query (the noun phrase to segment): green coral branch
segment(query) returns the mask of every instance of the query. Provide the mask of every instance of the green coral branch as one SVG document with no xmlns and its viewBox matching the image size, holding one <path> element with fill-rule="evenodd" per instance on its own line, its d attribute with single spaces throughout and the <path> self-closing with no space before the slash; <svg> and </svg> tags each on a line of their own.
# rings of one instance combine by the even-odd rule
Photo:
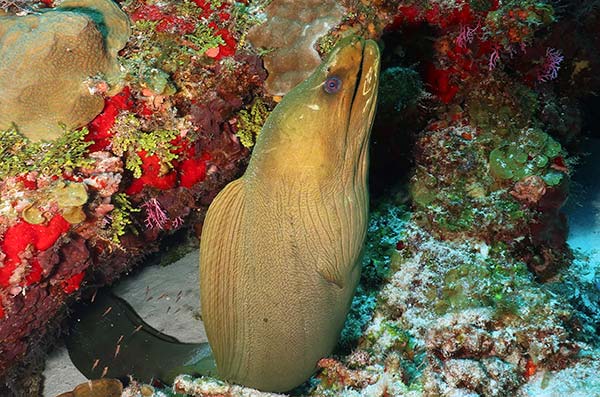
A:
<svg viewBox="0 0 600 397">
<path fill-rule="evenodd" d="M 61 175 L 65 171 L 72 171 L 76 169 L 91 166 L 94 162 L 86 157 L 88 147 L 94 142 L 84 140 L 88 133 L 87 128 L 71 131 L 62 126 L 64 132 L 60 137 L 51 142 L 32 142 L 18 132 L 16 128 L 0 131 L 0 179 L 18 175 L 29 172 L 38 171 L 47 176 Z"/>
<path fill-rule="evenodd" d="M 140 156 L 140 152 L 145 152 L 149 156 L 156 155 L 160 159 L 161 165 L 168 169 L 173 167 L 172 162 L 178 158 L 178 154 L 174 151 L 178 148 L 171 142 L 180 135 L 178 130 L 156 130 L 148 132 L 142 131 L 140 122 L 133 114 L 124 114 L 117 119 L 115 130 L 118 131 L 113 138 L 111 149 L 114 154 L 125 158 L 125 168 L 131 171 L 134 177 L 138 178 L 142 176 L 142 160 Z"/>
<path fill-rule="evenodd" d="M 270 112 L 270 111 L 266 105 L 262 100 L 258 99 L 253 102 L 249 109 L 243 109 L 238 113 L 237 130 L 236 134 L 243 146 L 250 148 L 254 146 L 256 139 L 260 132 Z"/>
<path fill-rule="evenodd" d="M 203 24 L 199 24 L 193 34 L 187 35 L 184 37 L 193 44 L 197 48 L 190 49 L 193 53 L 193 54 L 202 56 L 208 49 L 215 48 L 220 45 L 224 45 L 225 43 L 222 37 L 214 34 L 213 30 L 208 26 Z"/>
<path fill-rule="evenodd" d="M 230 11 L 235 31 L 239 33 L 240 37 L 240 45 L 244 44 L 248 30 L 252 27 L 264 21 L 262 13 L 264 9 L 272 0 L 251 0 L 246 4 L 239 2 L 234 2 Z"/>
<path fill-rule="evenodd" d="M 124 235 L 128 229 L 137 235 L 137 230 L 132 225 L 131 214 L 142 211 L 138 208 L 134 208 L 125 193 L 119 193 L 112 196 L 112 201 L 114 208 L 111 213 L 111 227 L 112 231 L 111 240 L 114 244 L 120 245 L 120 237 Z"/>
</svg>

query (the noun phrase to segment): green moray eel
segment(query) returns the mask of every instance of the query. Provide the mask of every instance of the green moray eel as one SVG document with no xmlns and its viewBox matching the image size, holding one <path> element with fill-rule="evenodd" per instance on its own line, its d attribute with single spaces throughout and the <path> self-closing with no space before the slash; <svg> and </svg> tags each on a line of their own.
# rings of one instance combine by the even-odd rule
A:
<svg viewBox="0 0 600 397">
<path fill-rule="evenodd" d="M 211 204 L 203 227 L 200 251 L 200 278 L 202 315 L 210 345 L 182 344 L 145 324 L 127 303 L 114 295 L 104 294 L 77 319 L 67 344 L 72 361 L 87 378 L 111 377 L 122 378 L 130 374 L 145 382 L 154 377 L 169 383 L 177 373 L 215 375 L 229 381 L 266 391 L 287 391 L 306 381 L 316 369 L 317 360 L 330 354 L 342 329 L 360 274 L 360 257 L 365 237 L 368 214 L 368 142 L 376 106 L 380 54 L 375 42 L 349 36 L 340 42 L 312 76 L 288 93 L 269 116 L 257 141 L 248 168 L 242 177 L 226 186 Z"/>
<path fill-rule="evenodd" d="M 332 352 L 343 325 L 360 275 L 359 260 L 365 238 L 368 214 L 368 142 L 376 105 L 380 55 L 376 42 L 348 36 L 335 46 L 330 55 L 309 78 L 288 93 L 268 118 L 257 140 L 248 168 L 242 177 L 230 183 L 215 199 L 209 208 L 203 228 L 200 249 L 200 288 L 203 320 L 220 376 L 230 381 L 266 391 L 287 391 L 302 383 L 315 371 L 318 360 Z"/>
</svg>

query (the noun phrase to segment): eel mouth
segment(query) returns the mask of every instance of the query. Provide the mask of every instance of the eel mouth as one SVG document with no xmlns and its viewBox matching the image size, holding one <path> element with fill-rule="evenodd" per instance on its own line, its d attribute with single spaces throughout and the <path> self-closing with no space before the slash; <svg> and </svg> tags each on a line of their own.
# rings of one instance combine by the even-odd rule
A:
<svg viewBox="0 0 600 397">
<path fill-rule="evenodd" d="M 360 39 L 361 53 L 360 63 L 356 73 L 356 81 L 351 99 L 351 103 L 349 115 L 349 122 L 360 113 L 370 112 L 370 108 L 375 105 L 375 99 L 377 92 L 378 69 L 379 55 L 379 50 L 377 44 L 372 40 Z"/>
<path fill-rule="evenodd" d="M 380 54 L 377 44 L 372 40 L 368 40 L 360 39 L 361 53 L 360 63 L 357 69 L 356 79 L 346 126 L 346 147 L 350 149 L 347 154 L 357 168 L 355 174 L 360 175 L 364 174 L 367 168 L 368 150 L 368 144 L 375 111 L 378 86 Z"/>
<path fill-rule="evenodd" d="M 356 77 L 357 76 L 351 101 L 351 109 L 353 108 L 359 88 L 361 84 L 362 80 L 363 69 L 365 60 L 365 54 L 366 42 L 365 40 L 361 38 L 360 40 L 361 48 L 361 57 L 360 64 L 356 73 Z"/>
</svg>

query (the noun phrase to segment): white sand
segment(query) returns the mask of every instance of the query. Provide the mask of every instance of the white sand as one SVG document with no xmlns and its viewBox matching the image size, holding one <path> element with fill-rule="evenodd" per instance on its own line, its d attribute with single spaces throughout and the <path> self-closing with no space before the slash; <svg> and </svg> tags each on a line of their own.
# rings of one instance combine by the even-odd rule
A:
<svg viewBox="0 0 600 397">
<path fill-rule="evenodd" d="M 156 265 L 147 267 L 124 279 L 112 290 L 118 295 L 127 300 L 142 318 L 149 324 L 161 332 L 175 337 L 183 342 L 203 342 L 207 340 L 202 323 L 199 318 L 199 289 L 198 274 L 199 252 L 196 250 L 178 261 L 166 267 Z M 65 346 L 55 350 L 48 358 L 46 362 L 44 389 L 43 397 L 52 397 L 70 390 L 87 379 L 72 365 Z"/>
</svg>

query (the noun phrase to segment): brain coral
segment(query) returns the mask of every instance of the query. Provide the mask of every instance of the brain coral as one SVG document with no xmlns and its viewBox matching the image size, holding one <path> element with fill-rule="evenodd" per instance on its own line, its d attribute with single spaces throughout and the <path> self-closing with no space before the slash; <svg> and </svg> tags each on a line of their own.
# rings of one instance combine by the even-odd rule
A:
<svg viewBox="0 0 600 397">
<path fill-rule="evenodd" d="M 272 95 L 284 95 L 300 82 L 306 79 L 321 62 L 319 55 L 314 47 L 317 40 L 340 22 L 344 12 L 343 8 L 333 0 L 274 0 L 266 7 L 267 21 L 252 28 L 247 36 L 249 41 L 256 47 L 262 47 L 274 50 L 264 56 L 264 63 L 269 75 L 265 83 L 265 90 Z"/>
<path fill-rule="evenodd" d="M 78 128 L 88 123 L 103 109 L 104 99 L 92 89 L 89 82 L 99 78 L 113 86 L 108 95 L 118 89 L 119 66 L 116 61 L 117 52 L 125 45 L 130 33 L 129 18 L 111 0 L 87 1 L 65 0 L 59 7 L 40 14 L 20 16 L 5 16 L 0 18 L 0 129 L 9 129 L 14 123 L 20 132 L 32 140 L 51 140 L 63 133 L 59 124 L 63 124 L 69 129 Z"/>
</svg>

